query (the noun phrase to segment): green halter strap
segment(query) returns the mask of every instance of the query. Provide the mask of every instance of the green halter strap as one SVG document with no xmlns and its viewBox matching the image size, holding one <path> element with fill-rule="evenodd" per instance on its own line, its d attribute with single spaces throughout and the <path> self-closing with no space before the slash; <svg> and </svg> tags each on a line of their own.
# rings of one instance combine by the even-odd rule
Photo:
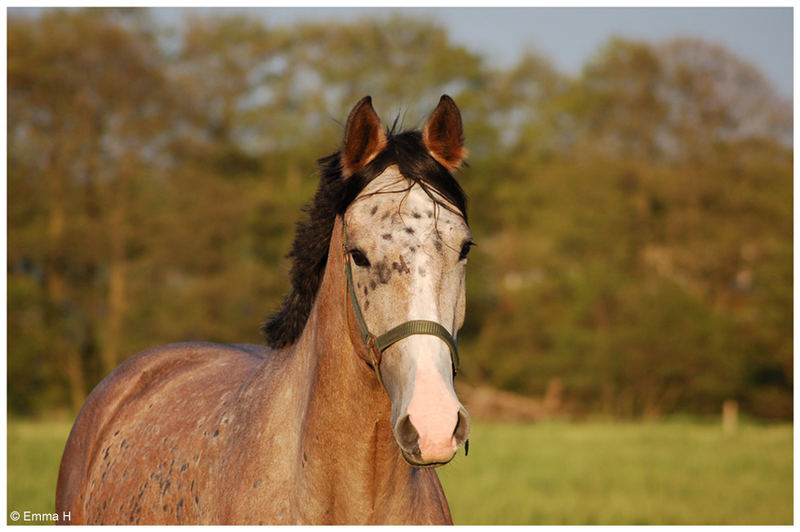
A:
<svg viewBox="0 0 800 532">
<path fill-rule="evenodd" d="M 373 368 L 381 385 L 385 388 L 380 371 L 380 365 L 382 358 L 382 353 L 389 347 L 398 341 L 412 335 L 418 334 L 435 336 L 443 340 L 447 345 L 450 351 L 453 373 L 454 377 L 460 364 L 457 347 L 457 343 L 455 339 L 444 326 L 436 322 L 428 320 L 413 320 L 405 322 L 376 337 L 369 330 L 357 299 L 352 278 L 352 270 L 347 246 L 346 225 L 342 219 L 342 239 L 344 254 L 344 266 L 347 282 L 347 288 L 354 311 L 359 325 L 361 336 L 371 356 Z"/>
</svg>

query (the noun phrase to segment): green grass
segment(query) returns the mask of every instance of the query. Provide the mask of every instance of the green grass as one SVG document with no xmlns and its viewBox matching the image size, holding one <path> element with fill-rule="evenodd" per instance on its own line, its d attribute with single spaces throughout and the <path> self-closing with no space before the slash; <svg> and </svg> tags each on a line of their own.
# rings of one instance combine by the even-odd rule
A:
<svg viewBox="0 0 800 532">
<path fill-rule="evenodd" d="M 451 464 L 439 470 L 456 524 L 789 524 L 793 521 L 793 450 L 791 425 L 767 426 L 744 424 L 733 438 L 724 436 L 719 425 L 677 421 L 658 423 L 546 423 L 526 425 L 476 423 L 472 426 L 470 456 L 459 455 Z M 8 511 L 53 512 L 57 468 L 70 425 L 27 421 L 10 421 L 8 425 Z"/>
<path fill-rule="evenodd" d="M 55 489 L 61 456 L 71 427 L 70 423 L 59 423 L 9 420 L 7 427 L 7 494 L 8 512 L 17 511 L 21 513 L 27 510 L 34 513 L 54 513 L 55 497 Z M 6 516 L 8 524 L 49 524 L 51 522 L 24 523 L 22 519 L 15 523 Z"/>
<path fill-rule="evenodd" d="M 793 520 L 793 449 L 791 425 L 771 426 L 745 425 L 733 437 L 725 437 L 719 425 L 675 421 L 658 423 L 590 424 L 547 423 L 527 425 L 493 424 L 473 424 L 470 453 L 466 458 L 460 453 L 454 462 L 439 471 L 456 524 L 579 524 L 584 525 L 791 524 Z"/>
</svg>

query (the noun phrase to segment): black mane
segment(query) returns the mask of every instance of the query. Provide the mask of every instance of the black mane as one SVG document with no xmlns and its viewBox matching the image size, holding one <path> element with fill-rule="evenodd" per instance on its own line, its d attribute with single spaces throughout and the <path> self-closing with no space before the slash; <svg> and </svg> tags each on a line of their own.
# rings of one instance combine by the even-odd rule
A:
<svg viewBox="0 0 800 532">
<path fill-rule="evenodd" d="M 330 240 L 336 215 L 342 215 L 367 184 L 378 176 L 390 165 L 397 164 L 402 175 L 412 182 L 419 185 L 431 196 L 433 190 L 455 207 L 466 221 L 466 197 L 462 189 L 450 172 L 430 155 L 423 144 L 421 132 L 417 131 L 407 131 L 396 135 L 388 131 L 386 148 L 371 162 L 346 179 L 342 177 L 340 157 L 342 152 L 337 152 L 318 161 L 321 167 L 320 182 L 312 204 L 302 209 L 309 214 L 306 220 L 297 223 L 295 238 L 288 256 L 293 262 L 291 270 L 292 291 L 286 296 L 280 310 L 261 327 L 268 345 L 274 348 L 281 348 L 292 344 L 300 337 L 309 315 L 326 266 Z"/>
</svg>

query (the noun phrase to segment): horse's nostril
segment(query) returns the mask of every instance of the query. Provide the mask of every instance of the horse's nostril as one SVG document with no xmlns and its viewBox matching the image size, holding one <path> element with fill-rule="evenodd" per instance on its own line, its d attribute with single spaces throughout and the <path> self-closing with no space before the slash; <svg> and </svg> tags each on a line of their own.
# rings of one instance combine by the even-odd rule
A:
<svg viewBox="0 0 800 532">
<path fill-rule="evenodd" d="M 458 420 L 453 435 L 456 446 L 459 446 L 465 443 L 469 436 L 470 426 L 470 419 L 469 415 L 463 407 L 460 407 L 458 413 Z"/>
<path fill-rule="evenodd" d="M 405 414 L 397 424 L 396 435 L 398 442 L 402 448 L 408 451 L 417 450 L 419 443 L 419 433 L 412 423 L 409 415 Z"/>
<path fill-rule="evenodd" d="M 421 434 L 412 421 L 411 415 L 404 414 L 396 424 L 394 431 L 395 437 L 406 458 L 412 465 L 429 463 L 438 464 L 449 462 L 457 448 L 464 444 L 469 437 L 470 427 L 470 417 L 464 408 L 459 405 L 451 431 L 438 432 L 438 436 L 434 433 L 425 432 Z"/>
</svg>

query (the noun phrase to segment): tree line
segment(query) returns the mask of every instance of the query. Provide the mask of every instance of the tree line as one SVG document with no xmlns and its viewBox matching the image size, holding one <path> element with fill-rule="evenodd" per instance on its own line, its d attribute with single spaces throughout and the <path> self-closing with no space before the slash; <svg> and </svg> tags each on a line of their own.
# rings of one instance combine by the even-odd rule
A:
<svg viewBox="0 0 800 532">
<path fill-rule="evenodd" d="M 561 380 L 565 413 L 633 417 L 718 412 L 723 399 L 737 399 L 745 412 L 758 417 L 791 418 L 793 385 L 792 316 L 792 103 L 780 98 L 758 69 L 721 47 L 688 38 L 657 44 L 612 38 L 573 77 L 558 71 L 545 56 L 529 52 L 510 68 L 496 68 L 480 54 L 452 42 L 443 28 L 429 21 L 395 15 L 347 22 L 301 23 L 281 27 L 251 16 L 188 16 L 179 27 L 166 27 L 147 9 L 46 10 L 32 17 L 10 12 L 8 23 L 8 403 L 11 414 L 28 415 L 74 414 L 95 384 L 129 355 L 156 344 L 176 341 L 261 342 L 259 327 L 288 290 L 288 250 L 301 207 L 311 199 L 317 182 L 316 159 L 337 150 L 348 110 L 363 95 L 370 94 L 381 117 L 417 128 L 443 92 L 452 95 L 462 110 L 470 158 L 458 177 L 470 198 L 470 222 L 478 246 L 469 257 L 467 321 L 460 335 L 463 379 L 530 395 L 543 395 L 551 379 Z"/>
</svg>

